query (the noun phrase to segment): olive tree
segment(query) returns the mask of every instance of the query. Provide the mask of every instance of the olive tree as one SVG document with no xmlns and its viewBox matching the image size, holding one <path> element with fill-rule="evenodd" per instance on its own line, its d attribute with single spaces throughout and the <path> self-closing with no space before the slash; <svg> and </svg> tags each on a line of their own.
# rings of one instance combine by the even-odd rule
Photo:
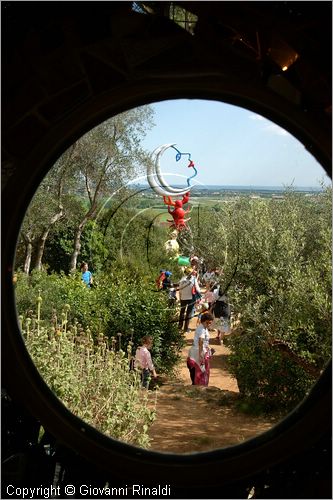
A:
<svg viewBox="0 0 333 500">
<path fill-rule="evenodd" d="M 327 189 L 309 199 L 287 189 L 283 200 L 243 200 L 237 208 L 240 231 L 240 242 L 238 250 L 238 268 L 230 291 L 234 310 L 238 320 L 238 334 L 231 339 L 232 354 L 230 366 L 248 395 L 262 396 L 268 394 L 276 399 L 284 398 L 286 402 L 302 398 L 330 358 L 331 341 L 331 190 Z"/>
<path fill-rule="evenodd" d="M 67 193 L 75 180 L 75 170 L 73 170 L 73 163 L 75 148 L 73 144 L 58 160 L 43 180 L 37 190 L 29 206 L 21 228 L 18 245 L 19 249 L 18 254 L 24 254 L 23 261 L 23 268 L 25 273 L 29 274 L 32 262 L 33 254 L 34 258 L 33 269 L 42 270 L 42 264 L 46 241 L 49 236 L 50 232 L 59 221 L 63 220 L 71 211 Z"/>
<path fill-rule="evenodd" d="M 128 181 L 133 179 L 147 167 L 147 163 L 151 160 L 149 154 L 142 149 L 141 142 L 147 132 L 153 125 L 152 118 L 153 114 L 152 107 L 144 106 L 120 114 L 106 121 L 83 136 L 76 143 L 75 155 L 80 181 L 80 192 L 86 197 L 86 209 L 75 229 L 72 254 L 70 261 L 70 271 L 76 270 L 77 260 L 80 250 L 82 233 L 88 221 L 96 219 L 104 204 L 106 199 L 118 192 Z"/>
</svg>

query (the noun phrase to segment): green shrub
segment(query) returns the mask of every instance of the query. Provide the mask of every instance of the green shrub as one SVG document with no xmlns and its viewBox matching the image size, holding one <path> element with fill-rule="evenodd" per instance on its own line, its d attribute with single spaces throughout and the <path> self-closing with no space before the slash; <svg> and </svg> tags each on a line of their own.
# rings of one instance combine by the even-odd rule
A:
<svg viewBox="0 0 333 500">
<path fill-rule="evenodd" d="M 150 408 L 148 391 L 141 387 L 140 375 L 137 371 L 129 370 L 129 360 L 131 353 L 131 344 L 126 355 L 124 351 L 117 352 L 109 346 L 108 339 L 101 334 L 95 343 L 90 331 L 68 323 L 69 304 L 60 315 L 61 320 L 54 326 L 50 327 L 41 317 L 42 301 L 41 297 L 37 300 L 38 306 L 37 314 L 30 317 L 20 316 L 21 327 L 27 348 L 37 368 L 47 384 L 71 412 L 110 437 L 143 447 L 149 447 L 148 429 L 155 417 L 155 410 Z"/>
<path fill-rule="evenodd" d="M 152 355 L 158 372 L 167 372 L 171 370 L 179 358 L 179 354 L 184 342 L 182 334 L 178 332 L 177 323 L 174 310 L 168 307 L 167 294 L 155 290 L 150 282 L 137 270 L 135 274 L 131 269 L 118 269 L 110 273 L 101 273 L 94 276 L 95 288 L 88 289 L 81 281 L 79 272 L 69 276 L 54 274 L 49 275 L 45 272 L 34 272 L 28 277 L 23 273 L 17 273 L 16 294 L 16 303 L 18 314 L 25 315 L 34 310 L 36 298 L 40 293 L 43 298 L 43 318 L 56 323 L 60 321 L 56 312 L 62 309 L 64 303 L 70 306 L 68 315 L 72 324 L 75 320 L 84 330 L 89 329 L 93 338 L 97 339 L 100 334 L 106 335 L 110 341 L 111 337 L 117 338 L 117 348 L 122 347 L 132 340 L 135 348 L 140 344 L 140 339 L 145 335 L 151 335 L 154 340 Z"/>
<path fill-rule="evenodd" d="M 331 356 L 332 313 L 331 308 L 331 191 L 327 190 L 311 200 L 288 191 L 280 204 L 273 200 L 245 200 L 233 208 L 240 221 L 240 241 L 239 250 L 235 247 L 234 253 L 240 253 L 236 276 L 229 293 L 238 324 L 237 328 L 241 335 L 231 338 L 229 342 L 232 352 L 230 359 L 230 369 L 237 378 L 241 392 L 248 398 L 266 400 L 267 405 L 283 405 L 291 407 L 304 398 Z M 289 351 L 290 356 L 283 355 L 274 345 L 279 344 Z"/>
<path fill-rule="evenodd" d="M 240 394 L 243 398 L 261 403 L 263 409 L 273 409 L 282 408 L 291 409 L 303 399 L 313 382 L 313 378 L 306 374 L 302 368 L 284 356 L 270 345 L 265 336 L 250 332 L 232 336 L 227 343 L 233 349 L 228 359 L 229 370 L 237 380 Z"/>
<path fill-rule="evenodd" d="M 184 344 L 184 337 L 178 330 L 175 310 L 169 307 L 167 293 L 157 291 L 141 277 L 134 278 L 118 271 L 117 276 L 113 275 L 111 279 L 110 289 L 111 293 L 110 299 L 110 319 L 106 333 L 110 337 L 117 337 L 117 333 L 122 333 L 121 342 L 133 341 L 135 348 L 140 344 L 140 339 L 145 335 L 151 335 L 153 339 L 152 356 L 156 369 L 160 372 L 170 372 L 178 360 L 180 351 Z"/>
</svg>

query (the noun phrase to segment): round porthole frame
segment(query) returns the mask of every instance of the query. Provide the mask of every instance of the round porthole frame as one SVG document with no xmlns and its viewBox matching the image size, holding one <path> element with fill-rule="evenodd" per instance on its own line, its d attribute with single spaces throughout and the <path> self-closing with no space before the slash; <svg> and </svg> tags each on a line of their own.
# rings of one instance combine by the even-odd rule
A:
<svg viewBox="0 0 333 500">
<path fill-rule="evenodd" d="M 243 107 L 266 117 L 287 130 L 299 139 L 330 175 L 330 155 L 331 137 L 326 125 L 314 120 L 302 109 L 294 105 L 261 83 L 250 85 L 246 82 L 226 79 L 224 74 L 202 70 L 194 75 L 184 69 L 183 73 L 171 68 L 167 77 L 163 74 L 141 75 L 123 84 L 110 85 L 109 89 L 94 96 L 68 112 L 67 116 L 52 125 L 47 133 L 37 140 L 24 157 L 18 156 L 3 191 L 3 205 L 6 211 L 3 222 L 3 311 L 2 360 L 3 384 L 12 396 L 16 398 L 61 442 L 96 465 L 101 470 L 110 471 L 124 481 L 139 480 L 146 483 L 171 482 L 176 486 L 203 486 L 208 474 L 211 486 L 226 485 L 254 475 L 289 458 L 314 444 L 331 429 L 331 363 L 327 366 L 305 400 L 284 419 L 270 430 L 241 444 L 207 452 L 182 455 L 156 452 L 137 448 L 109 438 L 76 417 L 60 402 L 44 382 L 33 363 L 26 349 L 18 326 L 13 283 L 13 270 L 17 237 L 28 205 L 41 180 L 58 157 L 81 135 L 106 119 L 128 109 L 162 100 L 186 98 L 215 100 Z"/>
</svg>

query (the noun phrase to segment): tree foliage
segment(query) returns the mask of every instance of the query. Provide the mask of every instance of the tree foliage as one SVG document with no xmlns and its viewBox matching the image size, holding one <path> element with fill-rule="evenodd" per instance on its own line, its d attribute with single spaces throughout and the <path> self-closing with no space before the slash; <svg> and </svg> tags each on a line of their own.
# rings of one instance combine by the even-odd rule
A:
<svg viewBox="0 0 333 500">
<path fill-rule="evenodd" d="M 72 207 L 68 202 L 68 198 L 66 195 L 66 190 L 72 182 L 73 177 L 72 166 L 74 147 L 71 147 L 55 164 L 47 176 L 44 178 L 36 192 L 29 206 L 21 228 L 19 240 L 18 244 L 25 248 L 21 253 L 21 263 L 19 260 L 17 265 L 22 265 L 24 272 L 28 274 L 30 270 L 33 256 L 35 261 L 33 267 L 39 270 L 42 268 L 42 261 L 45 245 L 50 232 L 57 223 L 64 219 L 66 213 L 73 212 Z M 18 252 L 18 257 L 20 256 L 20 252 Z"/>
<path fill-rule="evenodd" d="M 102 208 L 105 197 L 118 192 L 126 183 L 136 177 L 151 160 L 149 154 L 142 149 L 141 142 L 146 132 L 152 125 L 152 109 L 148 106 L 143 106 L 118 115 L 108 120 L 90 131 L 77 141 L 75 150 L 77 166 L 79 170 L 80 188 L 87 198 L 87 208 L 75 230 L 73 249 L 70 264 L 70 271 L 76 270 L 78 256 L 80 252 L 82 232 L 89 220 L 95 220 Z"/>
<path fill-rule="evenodd" d="M 214 235 L 217 240 L 217 234 L 226 235 L 219 239 L 220 247 L 214 265 L 223 267 L 222 288 L 230 285 L 229 292 L 237 325 L 238 334 L 231 337 L 230 344 L 233 352 L 230 358 L 230 369 L 237 378 L 242 392 L 249 397 L 260 397 L 291 405 L 302 399 L 329 359 L 331 352 L 331 189 L 327 189 L 312 199 L 302 196 L 290 189 L 285 192 L 284 200 L 261 200 L 246 198 L 233 205 L 232 210 L 223 208 L 217 213 L 220 220 Z"/>
<path fill-rule="evenodd" d="M 29 273 L 33 256 L 35 256 L 34 269 L 41 269 L 45 248 L 49 250 L 48 240 L 54 240 L 62 232 L 63 244 L 62 249 L 69 257 L 68 270 L 75 271 L 85 229 L 102 213 L 106 202 L 114 197 L 119 197 L 117 193 L 131 180 L 144 171 L 151 160 L 150 156 L 140 145 L 147 131 L 153 126 L 153 112 L 151 107 L 143 106 L 120 114 L 108 120 L 91 130 L 72 145 L 58 160 L 40 185 L 30 205 L 23 223 L 18 244 L 17 265 Z M 54 261 L 51 268 L 58 270 L 61 266 Z M 67 251 L 69 240 L 66 233 L 71 237 L 71 251 Z"/>
</svg>

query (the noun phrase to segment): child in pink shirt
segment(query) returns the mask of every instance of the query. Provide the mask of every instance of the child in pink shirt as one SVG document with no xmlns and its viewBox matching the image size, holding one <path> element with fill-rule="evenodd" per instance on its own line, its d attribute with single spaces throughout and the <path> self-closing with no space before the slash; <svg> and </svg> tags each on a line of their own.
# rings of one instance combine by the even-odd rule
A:
<svg viewBox="0 0 333 500">
<path fill-rule="evenodd" d="M 152 337 L 147 335 L 141 339 L 141 346 L 137 348 L 135 358 L 135 365 L 134 363 L 135 368 L 141 369 L 141 374 L 142 386 L 148 389 L 150 380 L 150 374 L 152 373 L 153 377 L 157 379 L 157 375 L 152 361 L 151 355 L 149 351 L 152 347 L 153 341 Z"/>
</svg>

